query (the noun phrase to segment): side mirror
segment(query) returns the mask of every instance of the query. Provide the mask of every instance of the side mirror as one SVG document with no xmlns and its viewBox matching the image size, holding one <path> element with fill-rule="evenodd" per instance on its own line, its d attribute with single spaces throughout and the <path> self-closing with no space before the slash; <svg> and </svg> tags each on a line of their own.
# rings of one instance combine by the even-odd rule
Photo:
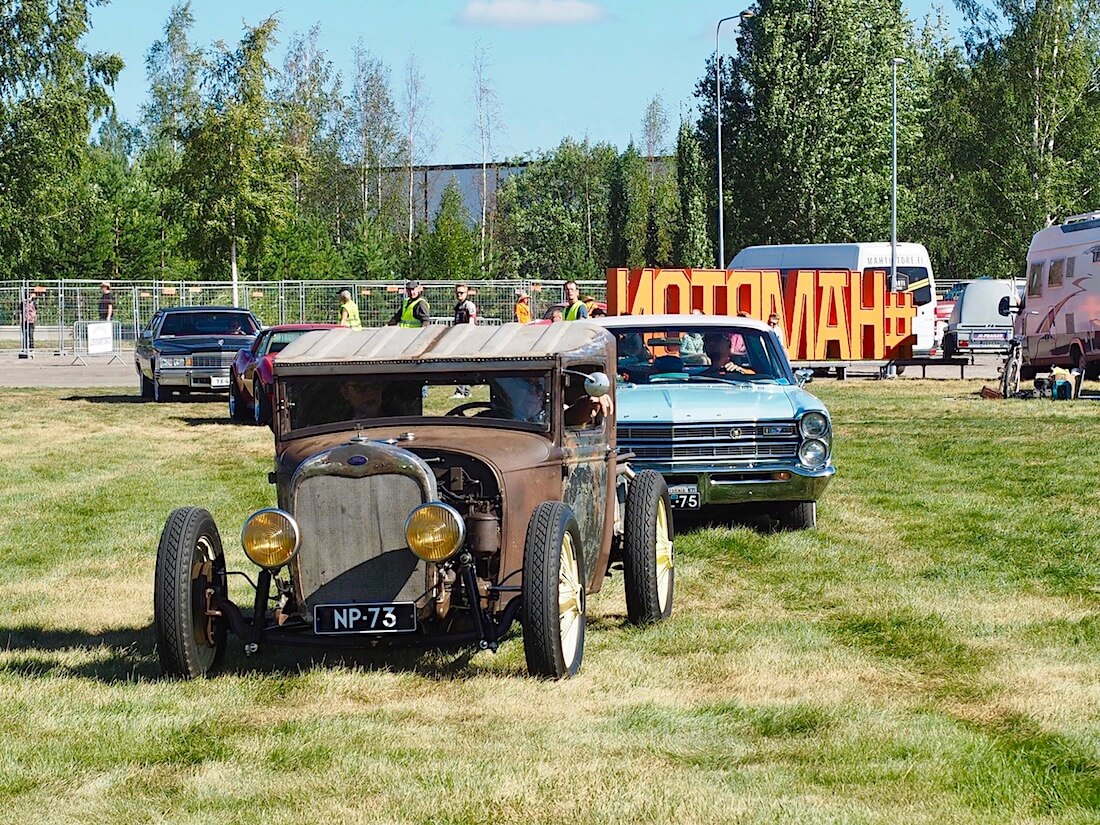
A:
<svg viewBox="0 0 1100 825">
<path fill-rule="evenodd" d="M 598 398 L 608 395 L 611 389 L 611 383 L 608 375 L 602 372 L 595 372 L 586 376 L 584 386 L 585 391 L 589 397 Z"/>
<path fill-rule="evenodd" d="M 800 387 L 812 382 L 813 378 L 813 370 L 809 368 L 800 368 L 795 371 L 795 376 Z"/>
<path fill-rule="evenodd" d="M 998 313 L 1004 317 L 1008 317 L 1013 311 L 1011 304 L 1010 297 L 1008 296 L 1003 296 L 1000 300 L 998 306 Z"/>
</svg>

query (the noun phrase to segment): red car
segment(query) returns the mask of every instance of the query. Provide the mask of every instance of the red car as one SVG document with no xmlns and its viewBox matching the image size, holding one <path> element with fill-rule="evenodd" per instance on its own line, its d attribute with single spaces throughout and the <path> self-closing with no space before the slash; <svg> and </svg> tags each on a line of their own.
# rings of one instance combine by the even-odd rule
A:
<svg viewBox="0 0 1100 825">
<path fill-rule="evenodd" d="M 251 347 L 238 352 L 230 368 L 229 414 L 233 420 L 242 421 L 250 420 L 260 424 L 271 423 L 271 397 L 273 382 L 272 364 L 278 353 L 292 341 L 309 331 L 334 328 L 335 324 L 302 323 L 277 325 L 262 330 L 256 337 Z"/>
</svg>

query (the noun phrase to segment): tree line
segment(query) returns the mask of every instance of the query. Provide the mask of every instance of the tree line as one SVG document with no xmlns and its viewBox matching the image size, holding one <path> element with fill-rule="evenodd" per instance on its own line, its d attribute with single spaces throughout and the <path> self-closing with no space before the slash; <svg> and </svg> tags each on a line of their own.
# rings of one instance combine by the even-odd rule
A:
<svg viewBox="0 0 1100 825">
<path fill-rule="evenodd" d="M 238 43 L 193 44 L 190 2 L 176 4 L 144 60 L 149 92 L 138 123 L 121 122 L 112 109 L 111 88 L 123 64 L 117 55 L 88 53 L 81 44 L 91 22 L 88 0 L 0 0 L 0 278 L 315 279 L 600 278 L 608 266 L 713 266 L 716 262 L 716 116 L 721 106 L 726 256 L 749 244 L 880 240 L 889 237 L 893 58 L 904 59 L 897 68 L 898 237 L 926 244 L 941 277 L 1019 276 L 1031 234 L 1056 220 L 1100 206 L 1093 191 L 1099 170 L 1100 0 L 955 0 L 966 23 L 959 39 L 950 35 L 942 17 L 910 22 L 896 0 L 758 0 L 736 30 L 736 43 L 700 68 L 694 111 L 681 114 L 673 139 L 666 104 L 654 95 L 626 148 L 565 136 L 554 150 L 516 158 L 497 158 L 494 142 L 505 115 L 493 85 L 489 55 L 478 47 L 469 63 L 473 121 L 480 149 L 477 198 L 468 204 L 454 181 L 447 184 L 434 214 L 425 216 L 414 173 L 430 152 L 430 95 L 414 58 L 395 83 L 392 70 L 360 41 L 349 80 L 337 72 L 319 44 L 319 28 L 290 36 L 281 67 L 271 65 L 277 18 L 246 27 Z M 723 96 L 716 106 L 715 79 L 720 70 Z"/>
</svg>

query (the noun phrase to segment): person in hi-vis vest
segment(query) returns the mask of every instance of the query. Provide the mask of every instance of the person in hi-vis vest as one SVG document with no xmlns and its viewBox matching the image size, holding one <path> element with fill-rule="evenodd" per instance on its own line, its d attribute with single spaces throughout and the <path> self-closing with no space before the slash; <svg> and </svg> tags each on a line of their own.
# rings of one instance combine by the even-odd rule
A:
<svg viewBox="0 0 1100 825">
<path fill-rule="evenodd" d="M 572 321 L 588 318 L 588 311 L 584 303 L 580 300 L 579 293 L 579 288 L 576 282 L 571 280 L 565 283 L 565 287 L 566 307 L 563 314 L 563 320 L 568 321 Z"/>
<path fill-rule="evenodd" d="M 357 304 L 353 301 L 351 292 L 345 289 L 338 294 L 341 302 L 339 310 L 339 325 L 349 327 L 355 330 L 362 330 L 362 325 Z"/>
<path fill-rule="evenodd" d="M 418 280 L 409 280 L 405 282 L 406 296 L 398 309 L 387 324 L 410 328 L 418 328 L 428 324 L 430 320 L 430 307 L 426 299 L 422 297 L 423 289 Z"/>
</svg>

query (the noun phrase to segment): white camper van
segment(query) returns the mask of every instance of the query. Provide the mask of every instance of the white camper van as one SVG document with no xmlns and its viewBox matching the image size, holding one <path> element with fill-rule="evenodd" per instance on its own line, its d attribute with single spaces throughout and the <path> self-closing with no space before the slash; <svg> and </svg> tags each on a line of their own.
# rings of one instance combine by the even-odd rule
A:
<svg viewBox="0 0 1100 825">
<path fill-rule="evenodd" d="M 844 269 L 864 273 L 884 270 L 889 275 L 891 260 L 891 244 L 887 242 L 867 242 L 863 243 L 767 245 L 746 247 L 733 258 L 728 267 L 732 269 L 777 269 L 783 272 L 800 269 Z M 900 290 L 911 293 L 917 313 L 913 323 L 913 331 L 916 337 L 913 354 L 918 357 L 930 355 L 935 346 L 935 325 L 936 291 L 930 259 L 924 246 L 916 243 L 897 243 L 896 271 Z"/>
<path fill-rule="evenodd" d="M 1034 235 L 1027 255 L 1027 285 L 1023 304 L 1015 321 L 1015 334 L 1020 337 L 1023 361 L 1020 367 L 1020 377 L 1026 380 L 1034 377 L 1036 371 L 1057 366 L 1080 369 L 1083 374 L 1092 378 L 1100 376 L 1100 210 L 1067 219 L 1063 224 L 1047 227 Z"/>
</svg>

